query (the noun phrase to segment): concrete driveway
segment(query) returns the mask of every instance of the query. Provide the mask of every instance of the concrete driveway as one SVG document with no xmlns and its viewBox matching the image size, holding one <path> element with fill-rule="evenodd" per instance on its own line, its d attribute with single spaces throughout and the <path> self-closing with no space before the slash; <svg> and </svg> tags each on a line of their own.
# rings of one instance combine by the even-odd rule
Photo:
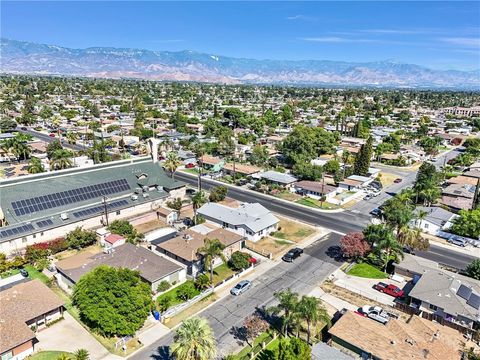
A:
<svg viewBox="0 0 480 360">
<path fill-rule="evenodd" d="M 37 338 L 39 342 L 36 346 L 36 351 L 51 350 L 56 350 L 74 352 L 81 348 L 88 350 L 91 360 L 96 360 L 101 359 L 111 354 L 83 327 L 67 312 L 65 310 L 63 320 L 37 333 Z"/>
</svg>

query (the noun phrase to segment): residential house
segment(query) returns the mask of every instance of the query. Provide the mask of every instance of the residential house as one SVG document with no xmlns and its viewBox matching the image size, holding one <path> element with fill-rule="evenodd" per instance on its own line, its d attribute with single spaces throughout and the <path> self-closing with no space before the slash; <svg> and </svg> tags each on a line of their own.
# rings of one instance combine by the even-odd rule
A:
<svg viewBox="0 0 480 360">
<path fill-rule="evenodd" d="M 375 178 L 356 175 L 352 175 L 339 182 L 339 188 L 349 190 L 349 191 L 354 190 L 358 190 L 362 188 L 367 186 L 375 180 L 373 179 Z"/>
<path fill-rule="evenodd" d="M 466 185 L 471 186 L 476 186 L 477 182 L 477 179 L 475 178 L 462 175 L 454 177 L 453 177 L 447 180 L 447 183 L 450 184 L 458 184 L 464 186 Z"/>
<path fill-rule="evenodd" d="M 195 277 L 199 272 L 204 270 L 204 257 L 199 253 L 199 249 L 205 245 L 205 240 L 208 239 L 212 240 L 217 238 L 225 247 L 223 253 L 228 260 L 232 253 L 243 249 L 245 237 L 237 233 L 224 229 L 212 224 L 204 223 L 190 228 L 177 234 L 177 236 L 163 241 L 156 245 L 156 251 L 157 251 L 181 263 L 186 266 L 188 274 Z M 216 259 L 216 265 L 221 265 L 221 259 Z"/>
<path fill-rule="evenodd" d="M 337 194 L 338 189 L 334 186 L 328 185 L 318 181 L 307 181 L 303 180 L 305 181 L 300 181 L 294 184 L 294 188 L 295 192 L 313 199 L 320 200 L 324 195 L 326 201 L 333 197 Z"/>
<path fill-rule="evenodd" d="M 55 264 L 58 271 L 57 278 L 59 284 L 65 289 L 71 288 L 83 275 L 97 267 L 102 265 L 106 265 L 117 268 L 126 268 L 139 271 L 141 278 L 151 287 L 152 291 L 156 291 L 159 283 L 164 280 L 178 283 L 184 281 L 186 277 L 186 270 L 181 265 L 144 248 L 129 243 L 125 243 L 117 247 L 107 253 L 103 252 L 94 254 L 83 252 L 60 261 Z"/>
<path fill-rule="evenodd" d="M 218 225 L 230 230 L 243 236 L 249 240 L 255 242 L 277 230 L 279 219 L 274 216 L 270 211 L 263 206 L 257 203 L 244 203 L 237 208 L 233 208 L 217 203 L 207 203 L 196 212 L 200 215 L 207 221 Z"/>
<path fill-rule="evenodd" d="M 434 360 L 460 359 L 460 352 L 463 348 L 465 340 L 460 332 L 451 328 L 429 321 L 418 316 L 412 316 L 407 323 L 401 319 L 392 319 L 385 325 L 366 317 L 360 316 L 351 311 L 347 311 L 328 331 L 332 338 L 332 345 L 348 352 L 357 358 L 381 360 L 400 359 L 423 360 L 427 359 Z"/>
<path fill-rule="evenodd" d="M 282 173 L 275 171 L 270 170 L 268 171 L 259 173 L 252 177 L 265 180 L 269 183 L 276 184 L 287 188 L 291 188 L 294 183 L 297 182 L 297 178 L 289 174 L 283 173 Z"/>
<path fill-rule="evenodd" d="M 471 209 L 475 193 L 475 186 L 467 184 L 454 184 L 449 185 L 442 190 L 442 197 L 440 203 L 441 203 L 456 211 L 464 209 Z"/>
<path fill-rule="evenodd" d="M 453 213 L 440 207 L 417 207 L 417 215 L 421 210 L 427 213 L 426 218 L 412 221 L 411 225 L 418 227 L 421 231 L 437 236 L 444 230 L 448 229 L 452 225 L 451 221 L 457 216 Z"/>
<path fill-rule="evenodd" d="M 34 352 L 37 341 L 35 333 L 45 327 L 50 323 L 62 317 L 64 309 L 64 302 L 51 290 L 38 279 L 21 283 L 0 292 L 0 358 L 3 360 L 22 360 L 29 356 Z"/>
<path fill-rule="evenodd" d="M 106 235 L 101 243 L 101 244 L 104 248 L 106 251 L 110 251 L 115 248 L 125 244 L 126 240 L 123 236 L 117 234 L 113 234 L 111 233 L 107 235 Z"/>
<path fill-rule="evenodd" d="M 258 167 L 250 165 L 239 163 L 235 163 L 235 167 L 232 163 L 226 163 L 224 166 L 223 171 L 229 175 L 233 175 L 233 173 L 238 174 L 240 174 L 244 176 L 251 176 L 260 172 L 262 169 Z"/>
</svg>

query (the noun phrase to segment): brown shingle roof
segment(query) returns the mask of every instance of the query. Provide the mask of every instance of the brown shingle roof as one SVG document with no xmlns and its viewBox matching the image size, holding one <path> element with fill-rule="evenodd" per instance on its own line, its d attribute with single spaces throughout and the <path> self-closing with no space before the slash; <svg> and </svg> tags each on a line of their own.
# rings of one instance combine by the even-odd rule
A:
<svg viewBox="0 0 480 360">
<path fill-rule="evenodd" d="M 251 175 L 260 172 L 262 169 L 255 166 L 248 165 L 239 163 L 235 163 L 235 171 L 238 173 L 246 175 Z M 224 167 L 224 169 L 229 171 L 233 171 L 233 163 L 226 163 Z"/>
<path fill-rule="evenodd" d="M 401 320 L 392 319 L 385 325 L 368 318 L 357 315 L 348 310 L 328 332 L 333 335 L 354 346 L 381 359 L 402 359 L 423 360 L 428 359 L 433 360 L 460 359 L 460 351 L 463 341 L 463 337 L 461 333 L 451 328 L 421 318 L 417 316 L 413 316 L 408 324 Z"/>
<path fill-rule="evenodd" d="M 305 190 L 317 192 L 323 194 L 328 194 L 332 192 L 336 191 L 336 187 L 325 184 L 322 184 L 322 182 L 310 181 L 303 180 L 305 181 L 296 182 L 295 187 L 305 189 Z"/>
<path fill-rule="evenodd" d="M 179 236 L 161 243 L 156 246 L 160 249 L 163 249 L 179 257 L 188 261 L 196 261 L 200 259 L 197 253 L 199 248 L 204 247 L 204 239 L 218 239 L 221 243 L 227 247 L 242 240 L 243 236 L 222 228 L 218 228 L 205 235 L 191 230 L 183 231 Z"/>
<path fill-rule="evenodd" d="M 477 184 L 477 180 L 476 178 L 460 175 L 462 176 L 458 176 L 448 179 L 448 183 L 452 184 L 471 185 L 475 185 Z"/>
<path fill-rule="evenodd" d="M 36 336 L 25 323 L 51 311 L 55 310 L 64 305 L 64 302 L 51 290 L 39 280 L 34 280 L 19 284 L 0 292 L 0 354 L 32 339 Z"/>
<path fill-rule="evenodd" d="M 126 268 L 139 271 L 141 277 L 147 281 L 152 283 L 182 268 L 173 262 L 146 249 L 129 243 L 126 243 L 115 248 L 113 252 L 108 254 L 100 253 L 86 256 L 81 254 L 72 256 L 72 257 L 61 261 L 56 264 L 58 270 L 73 281 L 76 282 L 86 273 L 101 265 L 106 265 L 117 268 Z"/>
</svg>

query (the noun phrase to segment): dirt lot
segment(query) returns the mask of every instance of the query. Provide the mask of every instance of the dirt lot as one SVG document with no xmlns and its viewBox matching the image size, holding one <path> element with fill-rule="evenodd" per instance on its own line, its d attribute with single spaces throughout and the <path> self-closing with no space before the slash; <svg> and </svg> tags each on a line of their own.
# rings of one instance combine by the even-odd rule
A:
<svg viewBox="0 0 480 360">
<path fill-rule="evenodd" d="M 147 222 L 136 225 L 134 225 L 135 229 L 140 232 L 144 234 L 160 228 L 167 227 L 166 223 L 161 220 L 159 220 L 155 219 Z"/>
<path fill-rule="evenodd" d="M 391 173 L 385 172 L 381 172 L 381 177 L 380 177 L 382 185 L 385 188 L 393 184 L 395 179 L 399 177 L 400 176 Z"/>
</svg>

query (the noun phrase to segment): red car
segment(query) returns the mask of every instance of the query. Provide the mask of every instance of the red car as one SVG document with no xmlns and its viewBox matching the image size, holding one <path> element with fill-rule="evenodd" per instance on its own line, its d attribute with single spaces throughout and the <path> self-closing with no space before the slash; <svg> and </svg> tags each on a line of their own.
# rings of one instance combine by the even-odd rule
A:
<svg viewBox="0 0 480 360">
<path fill-rule="evenodd" d="M 402 181 L 402 179 L 400 178 L 398 178 L 394 180 L 394 183 L 401 183 Z"/>
<path fill-rule="evenodd" d="M 195 164 L 193 163 L 189 163 L 185 165 L 185 168 L 190 168 L 188 169 L 193 168 L 195 167 Z"/>
<path fill-rule="evenodd" d="M 50 133 L 49 136 L 51 137 L 55 137 L 55 134 L 54 133 Z"/>
<path fill-rule="evenodd" d="M 380 282 L 373 286 L 375 287 L 373 288 L 383 293 L 385 293 L 396 298 L 399 298 L 404 297 L 404 291 L 398 287 L 392 284 L 388 284 L 381 282 Z"/>
</svg>

